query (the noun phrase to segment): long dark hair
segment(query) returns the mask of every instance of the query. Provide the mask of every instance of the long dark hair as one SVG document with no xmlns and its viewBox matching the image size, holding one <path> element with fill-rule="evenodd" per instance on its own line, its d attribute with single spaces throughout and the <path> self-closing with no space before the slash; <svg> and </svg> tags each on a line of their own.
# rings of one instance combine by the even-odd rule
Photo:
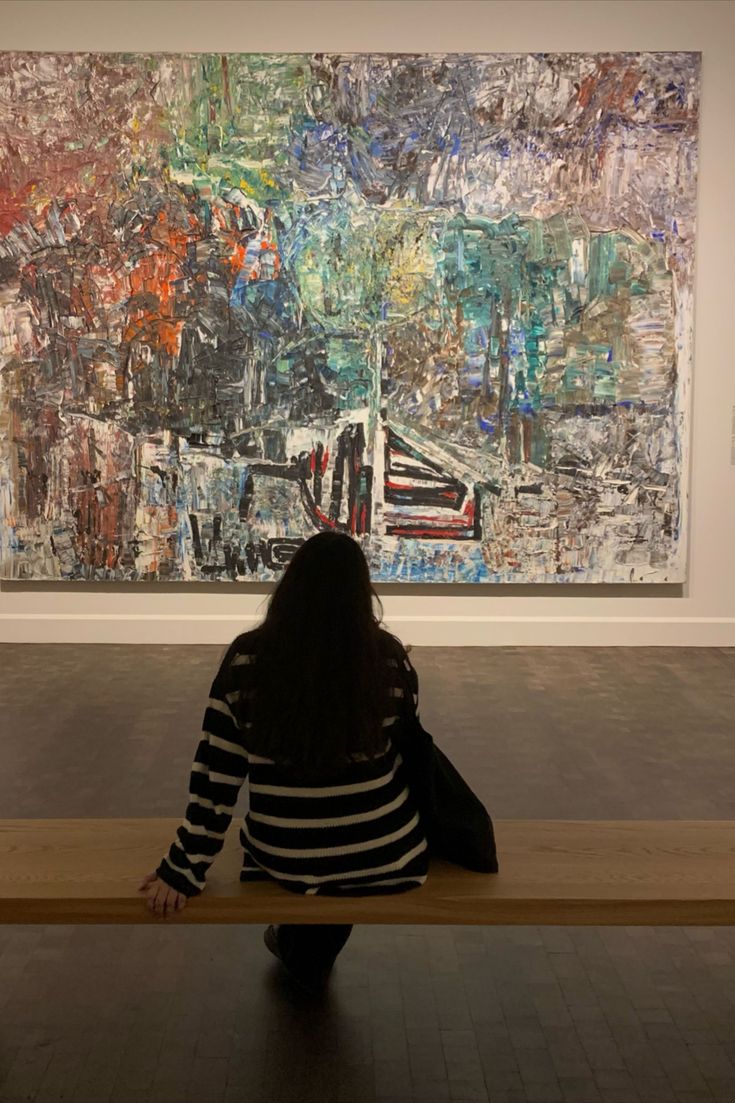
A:
<svg viewBox="0 0 735 1103">
<path fill-rule="evenodd" d="M 371 583 L 368 564 L 358 543 L 346 534 L 325 531 L 308 539 L 297 551 L 272 594 L 264 623 L 250 635 L 257 661 L 238 670 L 250 690 L 241 707 L 253 722 L 244 739 L 248 750 L 306 773 L 336 771 L 357 755 L 372 758 L 386 749 L 383 721 L 388 690 L 387 657 L 398 642 L 380 627 L 382 609 Z"/>
</svg>

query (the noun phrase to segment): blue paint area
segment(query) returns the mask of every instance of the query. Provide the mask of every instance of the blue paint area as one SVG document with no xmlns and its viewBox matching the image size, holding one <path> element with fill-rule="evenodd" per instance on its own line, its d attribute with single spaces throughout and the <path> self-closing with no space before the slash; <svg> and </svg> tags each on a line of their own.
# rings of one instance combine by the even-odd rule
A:
<svg viewBox="0 0 735 1103">
<path fill-rule="evenodd" d="M 678 82 L 670 81 L 666 87 L 666 91 L 675 93 L 676 100 L 679 106 L 684 106 L 686 99 L 686 90 L 684 85 Z"/>
</svg>

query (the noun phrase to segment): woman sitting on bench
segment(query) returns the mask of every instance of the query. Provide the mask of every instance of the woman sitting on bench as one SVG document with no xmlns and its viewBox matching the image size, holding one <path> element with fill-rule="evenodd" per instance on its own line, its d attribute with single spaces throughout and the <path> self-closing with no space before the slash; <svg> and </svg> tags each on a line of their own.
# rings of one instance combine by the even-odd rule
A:
<svg viewBox="0 0 735 1103">
<path fill-rule="evenodd" d="M 208 868 L 221 849 L 242 784 L 249 778 L 249 809 L 239 836 L 245 853 L 241 881 L 272 878 L 293 892 L 359 895 L 405 891 L 425 883 L 429 862 L 427 841 L 402 760 L 390 737 L 415 720 L 419 682 L 400 641 L 380 627 L 368 566 L 359 544 L 346 535 L 325 531 L 309 539 L 298 549 L 271 597 L 264 623 L 233 641 L 214 680 L 191 775 L 187 815 L 165 859 L 141 884 L 153 913 L 164 916 L 184 906 L 187 898 L 202 893 Z M 321 987 L 352 929 L 350 925 L 287 925 L 267 928 L 264 941 L 295 979 L 310 990 Z"/>
</svg>

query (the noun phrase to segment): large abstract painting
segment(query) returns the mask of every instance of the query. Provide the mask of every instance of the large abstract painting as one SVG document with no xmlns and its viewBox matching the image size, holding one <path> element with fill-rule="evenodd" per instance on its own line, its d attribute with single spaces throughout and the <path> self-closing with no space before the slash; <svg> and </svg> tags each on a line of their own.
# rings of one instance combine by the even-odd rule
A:
<svg viewBox="0 0 735 1103">
<path fill-rule="evenodd" d="M 6 579 L 248 581 L 276 578 L 303 539 L 322 529 L 343 530 L 362 542 L 376 580 L 419 582 L 671 582 L 685 579 L 699 70 L 699 54 L 349 55 L 185 55 L 0 53 L 0 570 Z"/>
</svg>

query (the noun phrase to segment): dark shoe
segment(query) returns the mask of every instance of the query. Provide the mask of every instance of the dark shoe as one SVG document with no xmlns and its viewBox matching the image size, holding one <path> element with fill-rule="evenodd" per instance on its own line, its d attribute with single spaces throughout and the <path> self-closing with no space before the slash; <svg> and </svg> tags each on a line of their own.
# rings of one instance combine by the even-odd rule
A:
<svg viewBox="0 0 735 1103">
<path fill-rule="evenodd" d="M 282 959 L 277 933 L 277 926 L 269 925 L 264 933 L 264 942 L 269 951 L 280 960 Z"/>
<path fill-rule="evenodd" d="M 309 968 L 302 966 L 295 966 L 287 961 L 281 948 L 278 938 L 278 926 L 270 925 L 264 933 L 264 941 L 267 948 L 282 964 L 287 974 L 304 990 L 312 994 L 316 994 L 324 990 L 331 968 Z"/>
</svg>

